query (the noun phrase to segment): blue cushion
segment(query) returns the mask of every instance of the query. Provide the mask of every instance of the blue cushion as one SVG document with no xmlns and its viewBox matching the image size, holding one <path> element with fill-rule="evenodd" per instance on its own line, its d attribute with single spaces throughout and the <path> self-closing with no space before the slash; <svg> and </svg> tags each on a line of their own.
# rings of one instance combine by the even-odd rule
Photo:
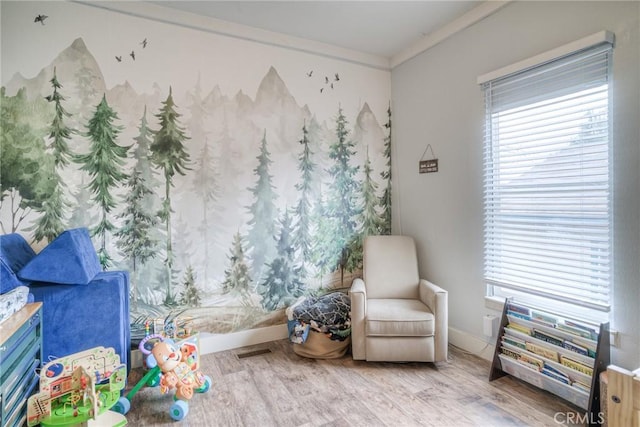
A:
<svg viewBox="0 0 640 427">
<path fill-rule="evenodd" d="M 12 233 L 13 234 L 0 235 L 0 294 L 6 293 L 14 289 L 19 286 L 28 285 L 29 281 L 21 281 L 15 274 L 28 263 L 36 254 L 26 241 L 20 234 Z"/>
<path fill-rule="evenodd" d="M 42 332 L 44 361 L 65 356 L 99 346 L 112 347 L 120 356 L 121 362 L 129 365 L 130 332 L 129 303 L 129 276 L 127 271 L 110 271 L 98 273 L 88 286 L 79 286 L 42 283 L 34 283 L 30 289 L 37 301 L 43 303 L 43 321 Z"/>
<path fill-rule="evenodd" d="M 77 284 L 86 285 L 100 272 L 101 268 L 98 257 L 86 228 L 78 228 L 63 232 L 17 273 L 21 279 L 30 281 L 73 285 Z"/>
</svg>

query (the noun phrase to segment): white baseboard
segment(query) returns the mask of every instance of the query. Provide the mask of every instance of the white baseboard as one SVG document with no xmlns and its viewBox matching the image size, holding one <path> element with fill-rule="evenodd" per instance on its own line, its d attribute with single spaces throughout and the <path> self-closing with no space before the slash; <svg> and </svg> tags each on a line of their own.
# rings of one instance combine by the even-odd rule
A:
<svg viewBox="0 0 640 427">
<path fill-rule="evenodd" d="M 249 346 L 287 338 L 288 334 L 286 323 L 262 328 L 248 330 L 226 334 L 222 334 L 200 333 L 200 344 L 201 354 L 206 354 Z M 450 327 L 448 331 L 449 342 L 453 345 L 484 359 L 490 361 L 493 359 L 494 349 L 494 345 L 472 335 L 454 328 Z M 131 352 L 131 367 L 136 368 L 142 366 L 142 355 L 138 349 Z"/>
<path fill-rule="evenodd" d="M 487 342 L 466 332 L 461 331 L 457 329 L 449 327 L 448 332 L 449 343 L 463 350 L 473 354 L 485 360 L 492 361 L 494 353 L 495 345 L 491 342 Z"/>
<path fill-rule="evenodd" d="M 281 324 L 272 326 L 248 330 L 226 334 L 216 334 L 204 333 L 200 335 L 200 344 L 201 354 L 206 354 L 249 346 L 277 340 L 288 338 L 287 324 Z"/>
<path fill-rule="evenodd" d="M 247 330 L 233 333 L 223 334 L 200 333 L 199 342 L 201 354 L 208 354 L 253 345 L 288 338 L 287 324 L 281 324 L 267 327 Z M 137 368 L 142 366 L 142 354 L 138 349 L 131 351 L 131 367 Z"/>
</svg>

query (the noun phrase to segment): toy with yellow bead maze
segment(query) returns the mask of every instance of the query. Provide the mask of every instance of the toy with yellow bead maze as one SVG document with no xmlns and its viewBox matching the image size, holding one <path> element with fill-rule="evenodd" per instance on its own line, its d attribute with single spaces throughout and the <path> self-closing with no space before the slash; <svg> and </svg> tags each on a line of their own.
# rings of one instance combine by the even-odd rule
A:
<svg viewBox="0 0 640 427">
<path fill-rule="evenodd" d="M 126 418 L 120 414 L 109 411 L 118 401 L 126 382 L 126 365 L 120 363 L 119 355 L 111 348 L 98 347 L 50 361 L 42 369 L 40 375 L 40 392 L 29 397 L 27 404 L 27 423 L 29 427 L 39 424 L 43 427 L 82 425 L 121 427 L 127 424 Z"/>
</svg>

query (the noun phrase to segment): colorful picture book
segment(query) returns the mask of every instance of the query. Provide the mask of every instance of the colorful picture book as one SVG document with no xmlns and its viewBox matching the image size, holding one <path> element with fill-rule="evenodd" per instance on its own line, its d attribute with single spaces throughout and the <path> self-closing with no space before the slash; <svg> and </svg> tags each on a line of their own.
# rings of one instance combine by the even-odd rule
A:
<svg viewBox="0 0 640 427">
<path fill-rule="evenodd" d="M 577 360 L 571 358 L 565 355 L 561 355 L 561 364 L 582 373 L 589 376 L 593 376 L 593 368 Z"/>
<path fill-rule="evenodd" d="M 531 342 L 526 342 L 525 347 L 527 350 L 531 352 L 557 362 L 559 362 L 558 352 L 552 350 Z"/>
<path fill-rule="evenodd" d="M 563 339 L 559 337 L 542 331 L 534 328 L 531 335 L 536 338 L 540 340 L 544 341 L 550 344 L 562 347 L 564 341 Z"/>
</svg>

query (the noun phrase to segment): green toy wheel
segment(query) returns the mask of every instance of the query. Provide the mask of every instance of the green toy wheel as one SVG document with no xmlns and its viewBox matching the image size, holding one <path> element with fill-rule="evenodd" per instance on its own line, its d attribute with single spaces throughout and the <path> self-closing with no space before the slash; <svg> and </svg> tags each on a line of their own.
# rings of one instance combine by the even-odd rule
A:
<svg viewBox="0 0 640 427">
<path fill-rule="evenodd" d="M 120 397 L 118 400 L 111 409 L 112 410 L 123 415 L 125 415 L 129 412 L 131 404 L 129 400 L 125 397 Z"/>
<path fill-rule="evenodd" d="M 170 415 L 173 420 L 179 421 L 183 419 L 188 414 L 189 408 L 187 402 L 180 400 L 176 400 L 173 404 L 170 409 Z"/>
<path fill-rule="evenodd" d="M 196 392 L 201 393 L 205 393 L 210 390 L 212 384 L 212 380 L 209 376 L 205 376 L 205 381 L 203 385 L 200 388 L 196 389 Z"/>
<path fill-rule="evenodd" d="M 160 373 L 159 375 L 154 376 L 149 379 L 146 384 L 150 387 L 157 387 L 160 383 L 161 377 Z"/>
</svg>

